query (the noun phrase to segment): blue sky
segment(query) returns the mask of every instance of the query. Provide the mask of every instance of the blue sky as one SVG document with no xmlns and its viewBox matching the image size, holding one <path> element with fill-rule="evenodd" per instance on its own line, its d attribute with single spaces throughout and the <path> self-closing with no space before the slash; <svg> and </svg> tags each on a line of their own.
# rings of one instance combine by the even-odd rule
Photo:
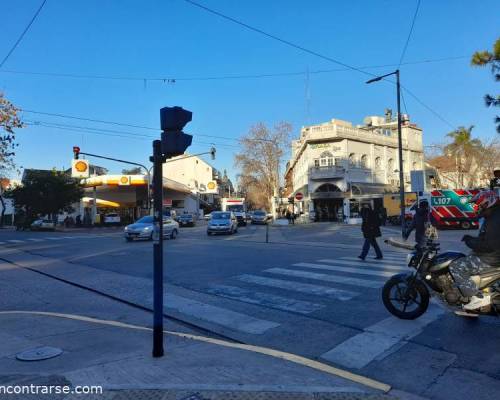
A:
<svg viewBox="0 0 500 400">
<path fill-rule="evenodd" d="M 205 152 L 214 141 L 218 151 L 215 167 L 228 170 L 234 177 L 233 154 L 237 149 L 235 140 L 203 137 L 199 134 L 239 138 L 253 123 L 262 122 L 272 125 L 279 121 L 290 121 L 297 137 L 301 126 L 337 118 L 361 123 L 364 116 L 382 114 L 385 107 L 395 108 L 395 87 L 389 83 L 365 84 L 366 76 L 354 71 L 341 71 L 309 75 L 310 102 L 306 101 L 306 75 L 245 79 L 177 81 L 173 84 L 156 81 L 143 82 L 140 77 L 183 78 L 310 71 L 339 68 L 335 64 L 274 41 L 178 0 L 68 1 L 49 0 L 19 46 L 0 71 L 0 90 L 20 108 L 159 128 L 159 108 L 177 105 L 193 111 L 193 120 L 186 129 L 195 136 L 190 152 Z M 398 64 L 417 1 L 377 0 L 340 1 L 256 0 L 252 1 L 198 0 L 203 4 L 273 34 L 330 57 L 355 66 Z M 437 1 L 423 0 L 405 58 L 405 62 L 467 56 L 480 49 L 490 49 L 499 34 L 500 3 L 495 0 L 477 2 L 446 0 Z M 475 125 L 474 134 L 483 139 L 495 137 L 494 110 L 485 109 L 482 98 L 485 93 L 499 91 L 488 69 L 470 68 L 468 57 L 449 61 L 401 66 L 403 84 L 453 125 Z M 19 131 L 19 147 L 17 161 L 20 166 L 34 168 L 69 167 L 72 145 L 78 145 L 85 151 L 147 163 L 151 148 L 150 138 L 135 139 L 91 134 L 38 126 L 29 126 Z M 2 59 L 40 4 L 42 0 L 0 1 L 2 16 L 2 36 L 0 54 Z M 406 94 L 407 113 L 423 128 L 425 144 L 443 142 L 451 128 Z M 24 113 L 25 120 L 57 123 L 151 135 L 156 132 Z M 8 73 L 4 71 L 22 71 L 140 78 L 136 81 L 93 79 L 62 78 Z M 122 165 L 99 161 L 113 172 L 121 172 Z M 389 73 L 394 67 L 368 70 L 373 73 Z"/>
</svg>

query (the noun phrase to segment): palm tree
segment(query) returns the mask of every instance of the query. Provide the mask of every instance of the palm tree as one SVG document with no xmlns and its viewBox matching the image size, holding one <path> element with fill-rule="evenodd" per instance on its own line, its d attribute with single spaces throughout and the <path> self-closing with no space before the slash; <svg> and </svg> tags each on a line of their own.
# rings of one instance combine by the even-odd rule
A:
<svg viewBox="0 0 500 400">
<path fill-rule="evenodd" d="M 469 168 L 472 162 L 480 152 L 483 147 L 483 145 L 480 139 L 473 139 L 471 133 L 474 126 L 472 125 L 468 128 L 461 126 L 446 135 L 454 140 L 451 143 L 445 147 L 445 152 L 455 158 L 457 178 L 457 186 L 463 187 L 464 183 L 464 174 Z"/>
</svg>

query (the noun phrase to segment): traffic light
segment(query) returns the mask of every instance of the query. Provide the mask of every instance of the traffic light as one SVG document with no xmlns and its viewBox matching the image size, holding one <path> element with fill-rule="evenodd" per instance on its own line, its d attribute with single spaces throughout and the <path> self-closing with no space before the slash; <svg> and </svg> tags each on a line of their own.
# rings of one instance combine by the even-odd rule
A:
<svg viewBox="0 0 500 400">
<path fill-rule="evenodd" d="M 76 160 L 79 159 L 80 148 L 77 146 L 73 146 L 74 159 Z"/>
<path fill-rule="evenodd" d="M 214 160 L 215 160 L 216 151 L 215 147 L 212 147 L 210 151 L 211 159 Z"/>
<path fill-rule="evenodd" d="M 185 110 L 181 107 L 175 106 L 177 107 L 165 107 L 160 110 L 160 118 L 162 133 L 161 138 L 163 155 L 169 158 L 183 154 L 187 148 L 192 144 L 192 136 L 184 133 L 182 130 L 186 124 L 192 120 L 192 112 Z"/>
</svg>

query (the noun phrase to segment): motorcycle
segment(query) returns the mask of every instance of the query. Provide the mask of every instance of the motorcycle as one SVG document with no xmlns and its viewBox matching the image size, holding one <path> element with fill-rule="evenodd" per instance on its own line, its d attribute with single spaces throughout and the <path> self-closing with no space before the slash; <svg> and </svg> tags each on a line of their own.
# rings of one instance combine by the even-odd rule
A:
<svg viewBox="0 0 500 400">
<path fill-rule="evenodd" d="M 466 257 L 464 253 L 450 251 L 439 254 L 439 243 L 429 239 L 424 247 L 420 248 L 416 246 L 414 251 L 407 256 L 408 267 L 416 270 L 408 273 L 402 273 L 392 276 L 385 284 L 382 291 L 382 298 L 384 305 L 389 312 L 400 319 L 412 320 L 419 317 L 425 313 L 429 305 L 431 293 L 449 308 L 458 314 L 468 316 L 489 315 L 500 316 L 500 269 L 493 269 L 471 277 L 482 292 L 491 296 L 491 304 L 478 310 L 470 311 L 464 311 L 461 307 L 469 302 L 471 298 L 463 296 L 456 284 L 449 264 L 462 257 Z"/>
</svg>

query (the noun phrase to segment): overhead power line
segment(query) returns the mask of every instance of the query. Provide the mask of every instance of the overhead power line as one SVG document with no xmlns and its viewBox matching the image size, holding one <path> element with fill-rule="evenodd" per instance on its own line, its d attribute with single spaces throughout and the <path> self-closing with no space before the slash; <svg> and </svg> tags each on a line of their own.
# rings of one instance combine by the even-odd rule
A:
<svg viewBox="0 0 500 400">
<path fill-rule="evenodd" d="M 120 123 L 120 122 L 82 117 L 57 113 L 50 113 L 32 110 L 22 109 L 21 111 L 28 113 L 69 119 L 105 124 L 143 129 L 158 132 L 162 131 L 158 128 L 134 124 Z M 210 135 L 200 134 L 196 134 L 196 136 L 200 136 L 210 138 L 228 140 L 236 141 L 239 139 L 225 136 Z"/>
<path fill-rule="evenodd" d="M 421 2 L 421 0 L 417 0 L 417 4 L 415 12 L 413 16 L 409 33 L 400 58 L 398 68 L 400 67 L 404 59 L 410 40 L 414 27 L 415 23 L 419 10 Z"/>
<path fill-rule="evenodd" d="M 1 73 L 59 78 L 78 79 L 112 80 L 119 81 L 152 82 L 161 82 L 171 84 L 178 82 L 201 81 L 234 80 L 257 79 L 281 77 L 306 76 L 308 71 L 294 71 L 271 73 L 226 75 L 179 77 L 139 77 L 112 75 L 105 75 L 99 74 L 97 75 L 87 74 L 62 73 L 31 71 L 9 70 L 0 70 Z M 377 69 L 395 67 L 402 65 L 414 65 L 452 61 L 463 59 L 470 59 L 469 55 L 465 56 L 458 56 L 407 62 L 399 64 L 372 65 L 357 67 L 360 69 Z M 309 74 L 320 74 L 347 71 L 351 69 L 348 68 L 337 68 L 333 69 L 322 69 L 309 71 Z"/>
<path fill-rule="evenodd" d="M 43 0 L 43 1 L 32 18 L 19 37 L 13 45 L 9 51 L 0 63 L 0 68 L 2 68 L 5 63 L 20 43 L 39 14 L 44 6 L 47 0 Z"/>
<path fill-rule="evenodd" d="M 253 31 L 276 41 L 301 51 L 315 56 L 358 72 L 365 75 L 374 76 L 373 74 L 338 60 L 302 46 L 264 31 L 261 29 L 257 28 L 237 19 L 229 16 L 192 0 L 184 0 L 184 2 L 229 21 L 244 27 L 249 30 Z"/>
<path fill-rule="evenodd" d="M 86 133 L 106 136 L 119 137 L 138 140 L 146 140 L 157 139 L 157 136 L 126 131 L 105 129 L 85 126 L 57 123 L 48 121 L 30 120 L 26 120 L 22 122 L 30 126 L 39 126 L 49 128 L 53 128 L 62 130 L 66 130 L 74 132 Z M 194 137 L 195 144 L 204 144 L 215 145 L 221 147 L 238 147 L 237 145 L 209 142 L 198 141 L 196 135 Z"/>
</svg>

